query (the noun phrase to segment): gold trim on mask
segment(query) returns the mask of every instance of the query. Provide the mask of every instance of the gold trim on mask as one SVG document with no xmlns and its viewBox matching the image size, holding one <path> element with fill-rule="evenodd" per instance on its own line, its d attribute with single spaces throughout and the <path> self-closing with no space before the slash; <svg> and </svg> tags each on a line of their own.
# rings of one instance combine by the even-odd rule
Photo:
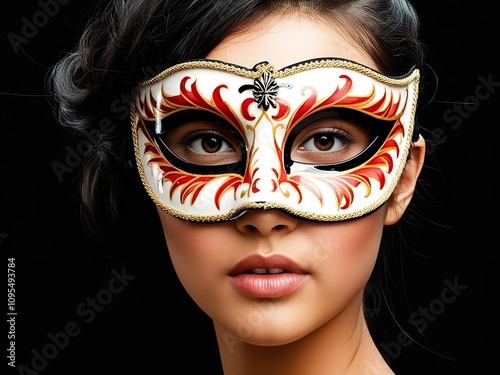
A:
<svg viewBox="0 0 500 375">
<path fill-rule="evenodd" d="M 158 82 L 170 75 L 179 71 L 190 69 L 210 69 L 222 71 L 253 79 L 259 78 L 265 70 L 270 71 L 273 78 L 277 79 L 287 77 L 305 71 L 321 68 L 343 68 L 355 71 L 366 75 L 381 82 L 392 86 L 401 87 L 406 85 L 415 79 L 419 74 L 418 69 L 412 69 L 406 76 L 395 77 L 387 76 L 368 67 L 350 60 L 333 58 L 327 58 L 323 59 L 316 59 L 298 63 L 278 70 L 275 69 L 273 65 L 267 62 L 262 62 L 257 64 L 251 69 L 236 65 L 216 60 L 193 60 L 177 64 L 164 70 L 154 77 L 150 79 L 138 83 L 138 87 L 144 87 Z"/>
<path fill-rule="evenodd" d="M 349 60 L 330 58 L 323 58 L 300 62 L 278 70 L 271 64 L 267 62 L 261 62 L 250 69 L 236 65 L 216 60 L 192 60 L 178 64 L 166 69 L 153 78 L 139 83 L 136 89 L 152 85 L 177 72 L 189 69 L 208 69 L 221 71 L 252 79 L 259 79 L 265 71 L 269 71 L 274 79 L 285 78 L 302 72 L 320 68 L 342 68 L 361 73 L 386 85 L 397 87 L 404 87 L 414 82 L 414 91 L 407 104 L 412 108 L 408 108 L 403 112 L 409 112 L 405 144 L 401 143 L 400 157 L 406 159 L 410 148 L 418 96 L 419 70 L 413 69 L 405 75 L 398 77 L 387 76 L 368 67 Z M 154 143 L 147 132 L 141 124 L 139 111 L 135 109 L 134 94 L 131 104 L 131 117 L 135 157 L 142 182 L 153 201 L 165 211 L 173 216 L 186 220 L 198 222 L 212 222 L 225 221 L 233 218 L 241 212 L 250 209 L 259 209 L 263 210 L 276 209 L 304 219 L 329 222 L 347 220 L 363 216 L 377 209 L 387 201 L 393 192 L 406 163 L 402 160 L 398 165 L 397 170 L 391 172 L 392 178 L 384 192 L 366 207 L 361 207 L 349 212 L 321 213 L 297 209 L 293 206 L 278 201 L 262 202 L 248 201 L 237 205 L 233 208 L 225 210 L 220 214 L 206 213 L 208 214 L 191 213 L 181 210 L 168 204 L 158 196 L 156 192 L 152 189 L 144 170 L 144 162 L 139 145 L 139 132 L 151 143 Z M 223 178 L 224 174 L 218 177 Z"/>
</svg>

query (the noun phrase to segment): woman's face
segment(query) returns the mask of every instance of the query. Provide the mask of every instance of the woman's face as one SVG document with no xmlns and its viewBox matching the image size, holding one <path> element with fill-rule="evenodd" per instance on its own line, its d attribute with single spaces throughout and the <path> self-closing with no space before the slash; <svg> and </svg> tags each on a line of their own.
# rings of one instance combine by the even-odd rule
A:
<svg viewBox="0 0 500 375">
<path fill-rule="evenodd" d="M 298 219 L 276 210 L 261 211 L 251 210 L 233 221 L 207 224 L 194 223 L 175 218 L 158 209 L 171 258 L 179 278 L 187 291 L 195 301 L 213 320 L 218 333 L 224 332 L 233 340 L 240 340 L 259 345 L 280 345 L 296 340 L 325 324 L 354 325 L 360 310 L 363 289 L 373 268 L 377 255 L 386 213 L 386 205 L 365 217 L 343 222 L 315 222 Z M 206 57 L 252 68 L 257 62 L 268 61 L 279 68 L 301 61 L 319 57 L 337 57 L 349 59 L 376 69 L 374 62 L 355 44 L 330 25 L 306 17 L 288 16 L 270 16 L 264 24 L 251 24 L 236 34 L 227 37 Z"/>
</svg>

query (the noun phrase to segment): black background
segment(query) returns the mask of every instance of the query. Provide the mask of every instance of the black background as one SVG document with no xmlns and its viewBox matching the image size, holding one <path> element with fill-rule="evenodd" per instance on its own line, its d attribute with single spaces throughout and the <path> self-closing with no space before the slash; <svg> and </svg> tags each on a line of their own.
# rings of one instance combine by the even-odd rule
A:
<svg viewBox="0 0 500 375">
<path fill-rule="evenodd" d="M 0 100 L 2 117 L 0 135 L 0 244 L 6 269 L 9 257 L 16 257 L 16 363 L 32 369 L 35 361 L 41 371 L 17 371 L 7 366 L 8 359 L 4 356 L 2 366 L 17 374 L 87 374 L 188 373 L 192 372 L 218 374 L 219 361 L 210 321 L 186 296 L 173 273 L 159 226 L 151 202 L 143 195 L 121 230 L 110 232 L 105 240 L 94 241 L 85 236 L 80 224 L 77 191 L 79 158 L 74 154 L 74 168 L 58 178 L 53 168 L 54 163 L 65 163 L 69 154 L 83 146 L 58 126 L 44 92 L 44 80 L 48 69 L 74 45 L 93 1 L 73 1 L 60 6 L 50 17 L 37 19 L 43 24 L 16 52 L 8 38 L 9 32 L 23 36 L 24 17 L 31 21 L 43 9 L 37 1 L 11 2 L 9 11 L 2 11 Z M 397 374 L 488 373 L 498 365 L 497 320 L 492 307 L 498 297 L 498 139 L 500 94 L 498 7 L 486 1 L 460 2 L 447 0 L 436 2 L 413 1 L 422 19 L 422 35 L 428 49 L 426 78 L 433 101 L 422 109 L 419 120 L 429 148 L 419 193 L 414 199 L 410 221 L 403 223 L 402 252 L 393 252 L 390 264 L 392 314 L 385 306 L 373 331 L 375 340 Z M 80 309 L 88 297 L 107 296 L 104 291 L 115 274 L 112 270 L 133 277 L 123 289 L 100 311 Z M 77 333 L 65 340 L 61 334 L 69 323 L 78 327 Z M 60 347 L 55 352 L 51 335 L 60 337 Z M 51 358 L 44 363 L 35 358 L 44 351 Z M 420 332 L 410 323 L 409 316 L 417 317 Z M 402 340 L 402 330 L 410 334 L 414 341 Z M 450 285 L 459 285 L 453 294 Z"/>
</svg>

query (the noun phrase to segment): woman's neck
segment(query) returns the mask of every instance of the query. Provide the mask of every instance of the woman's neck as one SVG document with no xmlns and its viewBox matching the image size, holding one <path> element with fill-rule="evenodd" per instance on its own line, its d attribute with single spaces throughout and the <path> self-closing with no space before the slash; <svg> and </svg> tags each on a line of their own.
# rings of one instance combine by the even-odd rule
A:
<svg viewBox="0 0 500 375">
<path fill-rule="evenodd" d="M 314 375 L 319 374 L 388 375 L 393 373 L 380 354 L 370 334 L 360 306 L 357 312 L 344 311 L 335 318 L 303 337 L 286 345 L 270 346 L 253 345 L 237 340 L 230 342 L 228 333 L 215 323 L 215 327 L 224 375 L 288 375 L 301 374 Z"/>
</svg>

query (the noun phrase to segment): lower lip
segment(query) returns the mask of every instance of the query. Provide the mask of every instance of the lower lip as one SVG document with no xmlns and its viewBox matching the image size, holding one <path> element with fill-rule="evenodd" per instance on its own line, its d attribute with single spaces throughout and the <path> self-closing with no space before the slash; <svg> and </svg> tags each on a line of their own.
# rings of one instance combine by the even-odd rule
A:
<svg viewBox="0 0 500 375">
<path fill-rule="evenodd" d="M 243 274 L 231 275 L 230 279 L 235 287 L 249 296 L 263 298 L 278 298 L 293 293 L 303 285 L 308 278 L 308 274 L 287 273 L 277 274 L 268 274 L 264 275 L 258 274 L 248 274 Z"/>
</svg>

